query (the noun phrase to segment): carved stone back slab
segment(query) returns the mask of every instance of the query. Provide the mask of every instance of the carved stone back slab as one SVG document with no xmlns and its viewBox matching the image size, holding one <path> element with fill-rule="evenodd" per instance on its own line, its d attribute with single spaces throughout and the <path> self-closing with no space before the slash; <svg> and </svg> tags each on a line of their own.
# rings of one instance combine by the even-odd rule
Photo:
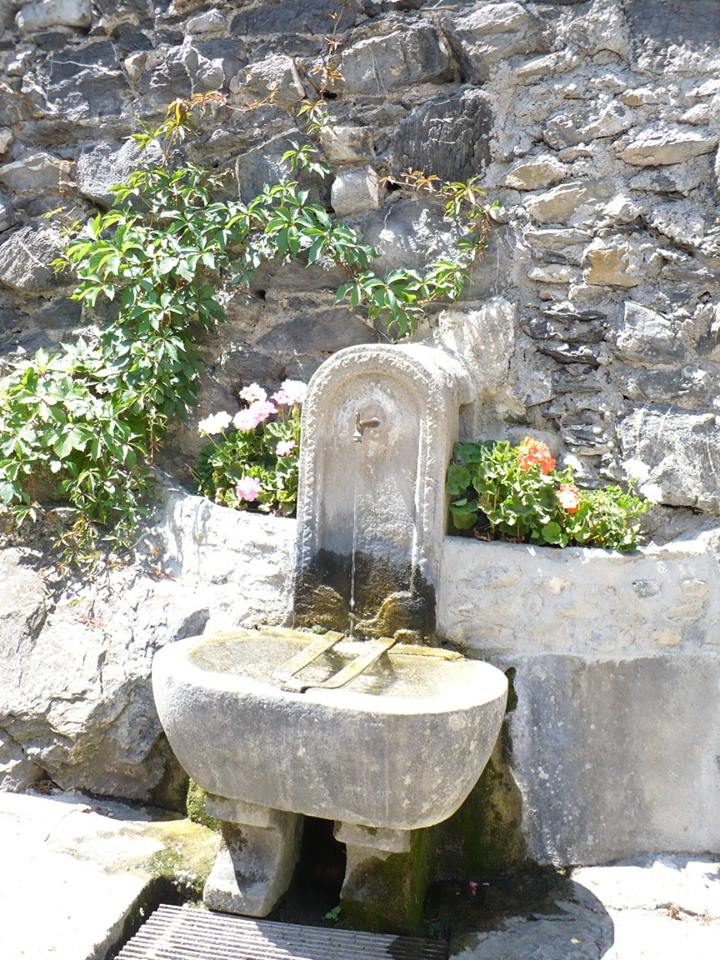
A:
<svg viewBox="0 0 720 960">
<path fill-rule="evenodd" d="M 445 474 L 452 447 L 457 437 L 460 406 L 474 399 L 474 385 L 462 359 L 430 344 L 355 346 L 341 351 L 324 363 L 312 378 L 303 411 L 303 443 L 301 453 L 295 603 L 296 625 L 321 625 L 342 631 L 352 627 L 358 636 L 391 635 L 411 631 L 416 638 L 432 636 L 435 624 L 435 596 L 446 518 Z"/>
</svg>

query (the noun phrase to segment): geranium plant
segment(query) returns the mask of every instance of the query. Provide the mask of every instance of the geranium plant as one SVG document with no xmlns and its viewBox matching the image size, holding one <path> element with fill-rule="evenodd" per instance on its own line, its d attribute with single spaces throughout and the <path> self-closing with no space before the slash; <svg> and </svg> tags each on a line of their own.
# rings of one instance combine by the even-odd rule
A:
<svg viewBox="0 0 720 960">
<path fill-rule="evenodd" d="M 300 409 L 307 389 L 304 382 L 286 379 L 278 391 L 269 397 L 261 386 L 255 382 L 239 392 L 244 407 L 233 417 L 224 411 L 210 415 L 199 423 L 198 430 L 211 440 L 202 450 L 196 474 L 199 491 L 218 503 L 239 509 L 254 509 L 288 515 L 294 512 L 297 497 L 299 448 L 300 444 Z"/>
<path fill-rule="evenodd" d="M 557 470 L 556 460 L 543 442 L 527 437 L 516 447 L 507 441 L 455 444 L 453 460 L 448 471 L 447 488 L 451 498 L 450 509 L 455 529 L 472 532 L 481 539 L 502 539 L 563 547 L 570 545 L 594 546 L 626 551 L 636 548 L 639 535 L 639 518 L 648 508 L 648 502 L 616 485 L 600 489 L 581 489 L 576 485 L 572 468 Z"/>
</svg>

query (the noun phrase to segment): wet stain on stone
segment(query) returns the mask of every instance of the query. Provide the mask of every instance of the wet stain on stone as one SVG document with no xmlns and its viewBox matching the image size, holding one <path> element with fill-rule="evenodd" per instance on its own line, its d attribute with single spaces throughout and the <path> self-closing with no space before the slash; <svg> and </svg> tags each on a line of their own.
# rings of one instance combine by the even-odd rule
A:
<svg viewBox="0 0 720 960">
<path fill-rule="evenodd" d="M 321 627 L 355 635 L 363 639 L 401 635 L 404 642 L 419 642 L 433 638 L 435 630 L 436 608 L 434 587 L 409 564 L 399 564 L 374 555 L 359 553 L 355 555 L 354 570 L 352 557 L 321 550 L 310 565 L 298 575 L 295 588 L 294 627 Z"/>
</svg>

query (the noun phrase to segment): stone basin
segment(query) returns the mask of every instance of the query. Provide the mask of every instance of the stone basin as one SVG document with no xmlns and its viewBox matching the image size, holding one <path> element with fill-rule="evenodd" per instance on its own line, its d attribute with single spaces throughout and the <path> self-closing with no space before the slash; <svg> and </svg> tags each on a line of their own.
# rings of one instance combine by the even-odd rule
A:
<svg viewBox="0 0 720 960">
<path fill-rule="evenodd" d="M 370 827 L 406 831 L 431 826 L 451 816 L 464 801 L 481 774 L 499 734 L 506 704 L 507 684 L 505 674 L 488 664 L 435 648 L 397 644 L 365 672 L 340 689 L 309 689 L 303 694 L 282 689 L 278 669 L 316 637 L 312 634 L 275 628 L 258 631 L 243 630 L 186 639 L 166 646 L 155 657 L 153 673 L 154 698 L 169 741 L 183 768 L 210 794 L 259 806 Z M 343 640 L 302 672 L 302 679 L 323 680 L 368 648 L 362 641 Z"/>
</svg>

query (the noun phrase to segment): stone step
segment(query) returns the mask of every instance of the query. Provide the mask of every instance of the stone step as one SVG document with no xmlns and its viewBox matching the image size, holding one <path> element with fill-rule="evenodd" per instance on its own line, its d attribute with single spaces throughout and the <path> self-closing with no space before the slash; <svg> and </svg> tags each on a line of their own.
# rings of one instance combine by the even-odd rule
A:
<svg viewBox="0 0 720 960">
<path fill-rule="evenodd" d="M 192 884 L 200 889 L 215 857 L 220 838 L 211 831 L 171 813 L 108 800 L 98 801 L 78 794 L 28 795 L 0 793 L 0 957 L 4 960 L 106 960 L 109 951 L 121 943 L 129 928 L 136 928 L 146 911 L 152 910 L 162 895 L 158 887 Z"/>
</svg>

